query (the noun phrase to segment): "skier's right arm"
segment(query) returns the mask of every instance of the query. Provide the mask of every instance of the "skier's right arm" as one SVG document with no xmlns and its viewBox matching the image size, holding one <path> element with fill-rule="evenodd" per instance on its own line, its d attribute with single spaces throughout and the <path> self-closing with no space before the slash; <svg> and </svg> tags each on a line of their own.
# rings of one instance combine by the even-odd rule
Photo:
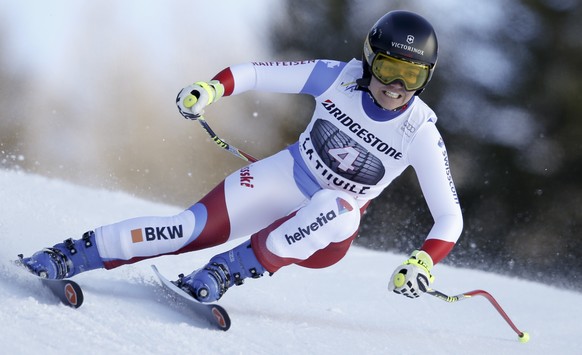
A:
<svg viewBox="0 0 582 355">
<path fill-rule="evenodd" d="M 186 118 L 195 120 L 201 116 L 204 112 L 204 108 L 208 105 L 216 101 L 224 95 L 224 87 L 218 80 L 212 80 L 209 82 L 197 82 L 182 89 L 178 94 L 176 99 L 176 103 L 181 114 Z"/>
<path fill-rule="evenodd" d="M 221 71 L 208 82 L 197 82 L 182 89 L 177 96 L 176 103 L 182 115 L 187 118 L 196 119 L 204 113 L 204 108 L 224 96 L 236 95 L 251 90 L 280 93 L 303 93 L 315 96 L 324 91 L 332 83 L 342 66 L 337 62 L 314 60 L 295 62 L 258 62 L 235 65 Z"/>
</svg>

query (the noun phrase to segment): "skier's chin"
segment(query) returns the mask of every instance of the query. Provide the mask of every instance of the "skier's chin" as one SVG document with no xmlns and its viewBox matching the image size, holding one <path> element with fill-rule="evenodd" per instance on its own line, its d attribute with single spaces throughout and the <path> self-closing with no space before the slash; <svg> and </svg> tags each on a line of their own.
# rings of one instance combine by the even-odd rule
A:
<svg viewBox="0 0 582 355">
<path fill-rule="evenodd" d="M 396 97 L 388 96 L 383 93 L 376 98 L 376 100 L 380 106 L 387 110 L 394 110 L 406 104 L 406 99 L 403 95 L 399 94 Z"/>
</svg>

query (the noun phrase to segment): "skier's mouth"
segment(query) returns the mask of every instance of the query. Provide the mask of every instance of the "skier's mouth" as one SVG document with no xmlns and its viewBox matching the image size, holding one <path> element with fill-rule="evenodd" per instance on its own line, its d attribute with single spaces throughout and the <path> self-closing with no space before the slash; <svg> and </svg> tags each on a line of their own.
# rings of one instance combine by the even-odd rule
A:
<svg viewBox="0 0 582 355">
<path fill-rule="evenodd" d="M 388 97 L 393 99 L 397 99 L 401 97 L 402 97 L 402 95 L 393 91 L 386 90 L 382 90 L 383 94 Z"/>
</svg>

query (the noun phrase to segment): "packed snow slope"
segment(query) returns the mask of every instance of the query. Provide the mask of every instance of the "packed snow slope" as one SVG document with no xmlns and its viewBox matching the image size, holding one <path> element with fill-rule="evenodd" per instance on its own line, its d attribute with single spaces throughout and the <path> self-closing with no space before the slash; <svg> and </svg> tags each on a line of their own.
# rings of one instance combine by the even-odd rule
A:
<svg viewBox="0 0 582 355">
<path fill-rule="evenodd" d="M 189 272 L 203 265 L 212 255 L 234 245 L 226 245 L 209 250 L 148 260 L 108 271 L 98 270 L 76 276 L 75 280 L 85 289 L 85 303 L 80 309 L 74 310 L 58 304 L 36 280 L 10 264 L 18 253 L 29 254 L 69 237 L 78 237 L 86 230 L 123 219 L 144 215 L 167 215 L 179 212 L 181 208 L 147 202 L 120 192 L 90 189 L 19 172 L 0 170 L 0 341 L 3 354 L 56 354 L 60 353 L 113 354 L 433 354 L 582 354 L 582 295 L 523 280 L 441 265 L 435 268 L 436 281 L 434 287 L 450 295 L 477 289 L 487 290 L 495 296 L 518 327 L 529 332 L 532 338 L 528 344 L 519 343 L 516 335 L 484 297 L 478 297 L 452 304 L 427 296 L 412 300 L 386 291 L 387 279 L 395 266 L 403 261 L 405 256 L 354 247 L 341 262 L 327 269 L 311 270 L 293 266 L 282 269 L 275 276 L 248 281 L 242 286 L 230 289 L 220 302 L 229 311 L 233 323 L 228 333 L 209 329 L 205 323 L 177 311 L 164 303 L 149 264 L 156 263 L 162 273 L 172 278 L 182 272 Z"/>
</svg>

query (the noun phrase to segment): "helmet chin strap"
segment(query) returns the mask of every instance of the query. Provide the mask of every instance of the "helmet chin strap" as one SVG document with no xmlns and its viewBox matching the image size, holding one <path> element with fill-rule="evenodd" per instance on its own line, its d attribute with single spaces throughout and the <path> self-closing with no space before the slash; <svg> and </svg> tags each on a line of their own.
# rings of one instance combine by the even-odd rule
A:
<svg viewBox="0 0 582 355">
<path fill-rule="evenodd" d="M 359 90 L 369 92 L 368 88 L 370 84 L 372 76 L 369 65 L 367 62 L 364 54 L 362 54 L 362 60 L 361 58 L 362 66 L 362 78 L 356 80 L 357 87 L 356 90 Z"/>
<path fill-rule="evenodd" d="M 370 75 L 366 75 L 361 78 L 356 80 L 357 87 L 356 90 L 367 91 L 369 91 L 368 88 L 370 84 L 371 80 L 371 76 Z"/>
</svg>

